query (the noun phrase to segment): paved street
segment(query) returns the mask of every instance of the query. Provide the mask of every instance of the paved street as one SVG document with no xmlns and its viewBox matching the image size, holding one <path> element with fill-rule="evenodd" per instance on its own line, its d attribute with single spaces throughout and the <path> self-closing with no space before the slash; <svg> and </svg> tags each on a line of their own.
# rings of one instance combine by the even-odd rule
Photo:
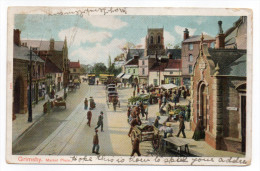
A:
<svg viewBox="0 0 260 171">
<path fill-rule="evenodd" d="M 67 99 L 67 109 L 59 108 L 61 109 L 56 109 L 51 113 L 41 118 L 41 121 L 36 124 L 31 130 L 27 132 L 19 142 L 13 149 L 13 154 L 35 154 L 66 155 L 91 155 L 93 135 L 94 135 L 94 128 L 96 125 L 98 116 L 100 111 L 104 112 L 104 132 L 99 131 L 100 147 L 100 153 L 103 155 L 131 155 L 132 146 L 130 140 L 131 139 L 127 136 L 129 129 L 129 125 L 127 121 L 126 111 L 127 107 L 127 100 L 130 96 L 132 91 L 130 88 L 119 90 L 120 101 L 121 103 L 121 108 L 118 108 L 116 112 L 113 111 L 110 104 L 109 109 L 106 104 L 105 91 L 104 86 L 90 86 L 83 82 L 80 89 L 75 92 L 70 92 L 70 93 Z M 86 110 L 84 110 L 83 102 L 85 97 L 89 97 L 93 96 L 97 106 L 92 112 L 93 113 L 91 127 L 87 126 Z M 140 147 L 142 155 L 148 155 L 153 151 L 150 142 L 143 142 Z"/>
</svg>

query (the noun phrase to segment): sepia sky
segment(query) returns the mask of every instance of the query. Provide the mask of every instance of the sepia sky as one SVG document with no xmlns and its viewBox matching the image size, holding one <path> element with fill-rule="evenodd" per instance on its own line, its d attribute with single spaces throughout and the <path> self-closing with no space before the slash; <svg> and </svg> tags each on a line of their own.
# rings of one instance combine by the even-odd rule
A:
<svg viewBox="0 0 260 171">
<path fill-rule="evenodd" d="M 63 15 L 50 16 L 46 15 L 24 15 L 20 14 L 15 16 L 15 28 L 21 30 L 21 39 L 27 39 L 48 40 L 53 37 L 56 40 L 64 40 L 65 36 L 67 37 L 69 52 L 69 58 L 72 61 L 80 60 L 81 64 L 93 64 L 99 62 L 103 62 L 107 65 L 108 54 L 112 59 L 122 52 L 120 48 L 124 46 L 127 42 L 131 42 L 136 45 L 142 45 L 144 48 L 144 39 L 147 33 L 147 28 L 164 28 L 164 40 L 165 46 L 172 47 L 171 45 L 181 44 L 183 37 L 183 32 L 185 28 L 189 28 L 190 35 L 199 35 L 202 33 L 215 37 L 218 32 L 218 21 L 222 20 L 223 31 L 225 31 L 232 26 L 235 21 L 240 17 L 236 16 L 219 17 L 215 16 L 167 16 L 133 16 L 128 15 L 122 16 L 91 16 Z"/>
</svg>

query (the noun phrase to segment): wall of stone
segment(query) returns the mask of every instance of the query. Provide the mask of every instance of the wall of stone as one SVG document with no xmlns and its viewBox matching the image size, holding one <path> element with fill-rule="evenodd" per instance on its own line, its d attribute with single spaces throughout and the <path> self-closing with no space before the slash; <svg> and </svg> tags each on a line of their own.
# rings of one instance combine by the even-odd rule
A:
<svg viewBox="0 0 260 171">
<path fill-rule="evenodd" d="M 20 103 L 20 113 L 25 114 L 27 111 L 28 110 L 27 105 L 27 77 L 28 65 L 28 61 L 16 59 L 14 59 L 13 62 L 13 100 L 14 102 L 14 98 L 20 98 L 18 97 L 14 97 L 15 82 L 19 77 L 22 78 L 23 85 L 21 85 L 23 90 L 23 92 L 21 92 Z"/>
</svg>

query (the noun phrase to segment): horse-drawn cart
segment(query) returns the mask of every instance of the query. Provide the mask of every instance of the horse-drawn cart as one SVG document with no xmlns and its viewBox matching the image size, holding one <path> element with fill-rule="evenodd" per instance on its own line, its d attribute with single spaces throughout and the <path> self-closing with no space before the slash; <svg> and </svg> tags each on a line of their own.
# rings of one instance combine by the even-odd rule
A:
<svg viewBox="0 0 260 171">
<path fill-rule="evenodd" d="M 120 109 L 120 103 L 119 99 L 118 94 L 117 92 L 110 92 L 108 93 L 107 94 L 106 99 L 108 107 L 109 107 L 109 105 L 114 103 L 115 102 Z"/>
<path fill-rule="evenodd" d="M 62 100 L 63 101 L 54 100 L 53 102 L 53 106 L 56 107 L 64 106 L 66 110 L 66 102 Z"/>
<path fill-rule="evenodd" d="M 155 150 L 159 148 L 160 144 L 160 137 L 158 128 L 154 127 L 155 126 L 146 125 L 142 125 L 140 126 L 136 126 L 132 129 L 131 136 L 131 140 L 133 144 L 135 138 L 138 137 L 141 143 L 142 142 L 147 141 L 151 141 L 152 145 Z"/>
</svg>

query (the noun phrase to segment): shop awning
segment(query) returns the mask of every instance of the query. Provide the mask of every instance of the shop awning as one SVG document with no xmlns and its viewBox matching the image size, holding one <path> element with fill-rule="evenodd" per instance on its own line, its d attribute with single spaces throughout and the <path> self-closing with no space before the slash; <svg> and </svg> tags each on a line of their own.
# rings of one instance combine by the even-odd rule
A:
<svg viewBox="0 0 260 171">
<path fill-rule="evenodd" d="M 121 78 L 124 74 L 125 73 L 121 73 L 117 75 L 117 78 Z"/>
<path fill-rule="evenodd" d="M 165 89 L 168 89 L 177 88 L 178 86 L 174 84 L 162 84 L 161 87 Z"/>
<path fill-rule="evenodd" d="M 128 79 L 132 77 L 132 75 L 127 75 L 127 74 L 122 77 L 124 79 Z"/>
</svg>

